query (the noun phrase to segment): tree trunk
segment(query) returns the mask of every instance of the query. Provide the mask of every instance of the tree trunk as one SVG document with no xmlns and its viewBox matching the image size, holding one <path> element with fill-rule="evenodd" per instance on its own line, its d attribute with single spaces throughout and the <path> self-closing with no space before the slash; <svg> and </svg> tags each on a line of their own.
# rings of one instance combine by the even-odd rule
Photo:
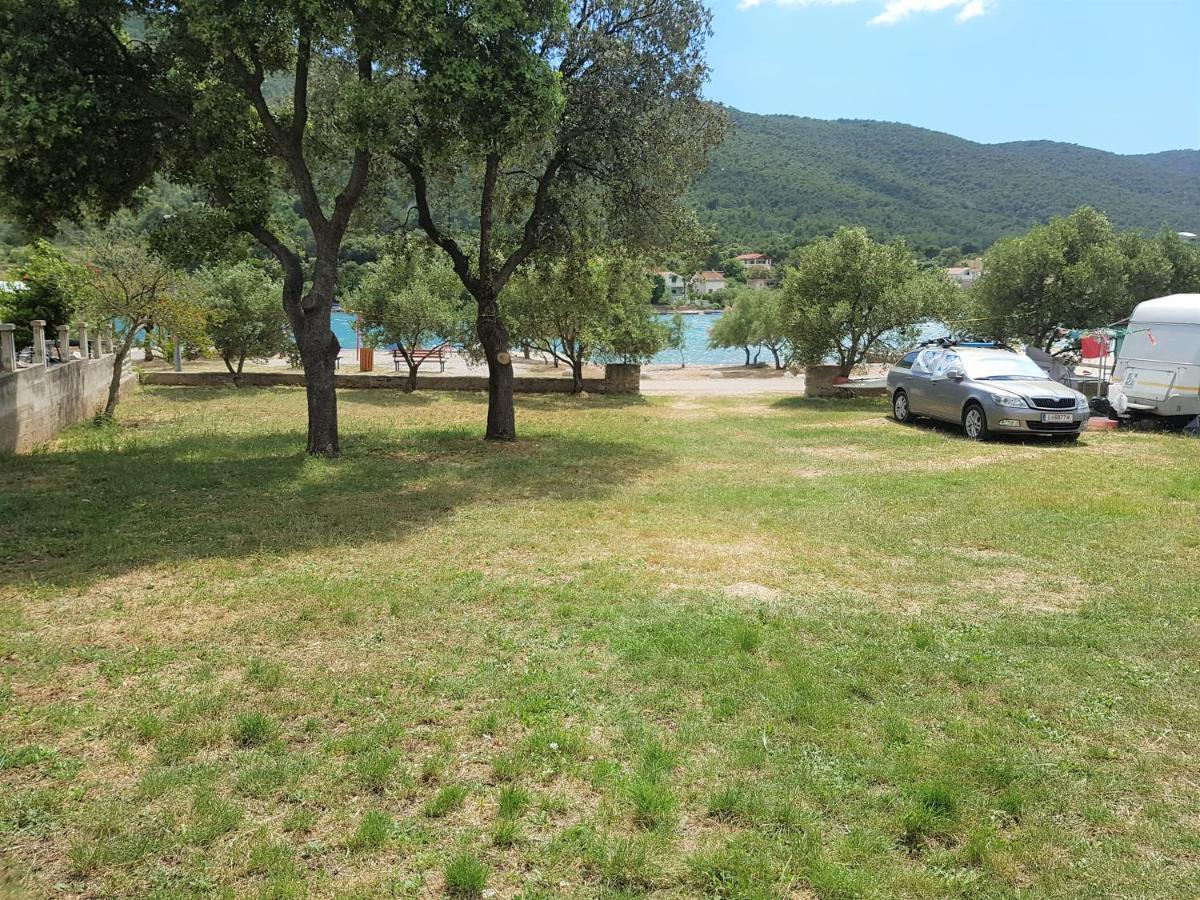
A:
<svg viewBox="0 0 1200 900">
<path fill-rule="evenodd" d="M 340 456 L 335 381 L 335 363 L 340 347 L 330 328 L 333 295 L 336 279 L 336 255 L 332 250 L 318 247 L 318 257 L 311 287 L 307 295 L 299 297 L 304 284 L 298 279 L 285 279 L 285 305 L 291 321 L 305 376 L 308 418 L 307 453 L 332 458 Z"/>
<path fill-rule="evenodd" d="M 581 356 L 571 361 L 572 375 L 573 384 L 572 389 L 572 393 L 578 394 L 583 392 L 583 358 Z"/>
<path fill-rule="evenodd" d="M 487 361 L 489 372 L 488 405 L 485 440 L 504 441 L 516 441 L 515 414 L 513 398 L 513 369 L 509 355 L 509 337 L 506 325 L 500 315 L 497 299 L 488 287 L 483 287 L 476 299 L 478 304 L 477 333 Z"/>
<path fill-rule="evenodd" d="M 409 374 L 405 389 L 405 391 L 410 393 L 415 391 L 417 387 L 417 379 L 419 364 L 414 364 L 410 361 L 408 365 Z"/>
<path fill-rule="evenodd" d="M 768 346 L 768 348 L 772 354 L 774 359 L 775 367 L 778 370 L 783 368 L 778 351 L 774 346 Z"/>
<path fill-rule="evenodd" d="M 747 345 L 743 347 L 745 354 L 745 364 L 748 368 L 750 365 L 750 347 Z"/>
<path fill-rule="evenodd" d="M 106 404 L 102 415 L 105 420 L 111 420 L 119 401 L 120 384 L 123 371 L 123 364 L 133 343 L 132 336 L 135 330 L 131 324 L 130 329 L 130 337 L 126 338 L 116 349 L 113 356 L 113 371 L 110 382 Z"/>
</svg>

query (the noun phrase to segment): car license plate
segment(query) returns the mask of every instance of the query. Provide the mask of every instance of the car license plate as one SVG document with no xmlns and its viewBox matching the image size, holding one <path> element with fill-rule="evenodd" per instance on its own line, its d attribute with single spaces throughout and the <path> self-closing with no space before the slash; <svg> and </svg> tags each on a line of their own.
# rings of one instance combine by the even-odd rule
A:
<svg viewBox="0 0 1200 900">
<path fill-rule="evenodd" d="M 1068 423 L 1073 421 L 1073 417 L 1072 414 L 1066 413 L 1044 413 L 1042 416 L 1042 421 L 1048 423 Z"/>
</svg>

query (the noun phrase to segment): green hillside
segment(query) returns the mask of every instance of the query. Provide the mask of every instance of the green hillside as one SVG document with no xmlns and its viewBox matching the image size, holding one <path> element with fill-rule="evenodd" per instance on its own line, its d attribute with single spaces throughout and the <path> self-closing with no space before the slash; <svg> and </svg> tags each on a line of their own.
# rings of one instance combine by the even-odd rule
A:
<svg viewBox="0 0 1200 900">
<path fill-rule="evenodd" d="M 1104 210 L 1119 228 L 1200 230 L 1200 151 L 1177 151 L 1139 156 L 1123 156 L 1069 144 L 1040 141 L 987 145 L 908 125 L 873 121 L 823 120 L 777 115 L 757 115 L 729 110 L 734 128 L 693 191 L 702 220 L 716 229 L 718 243 L 782 251 L 843 224 L 864 224 L 878 237 L 906 236 L 917 248 L 985 247 L 1001 236 L 1023 231 L 1033 224 L 1085 204 Z"/>
</svg>

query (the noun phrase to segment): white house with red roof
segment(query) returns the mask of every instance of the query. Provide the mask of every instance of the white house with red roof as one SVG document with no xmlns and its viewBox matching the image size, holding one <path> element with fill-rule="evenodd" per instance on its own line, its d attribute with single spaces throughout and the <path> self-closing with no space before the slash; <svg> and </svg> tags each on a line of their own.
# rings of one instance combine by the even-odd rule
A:
<svg viewBox="0 0 1200 900">
<path fill-rule="evenodd" d="M 707 294 L 722 290 L 726 287 L 726 278 L 724 272 L 713 270 L 697 272 L 690 281 L 692 291 L 702 294 Z"/>
<path fill-rule="evenodd" d="M 747 271 L 749 277 L 754 270 L 769 270 L 773 268 L 773 259 L 765 254 L 759 253 L 743 253 L 734 257 Z"/>
</svg>

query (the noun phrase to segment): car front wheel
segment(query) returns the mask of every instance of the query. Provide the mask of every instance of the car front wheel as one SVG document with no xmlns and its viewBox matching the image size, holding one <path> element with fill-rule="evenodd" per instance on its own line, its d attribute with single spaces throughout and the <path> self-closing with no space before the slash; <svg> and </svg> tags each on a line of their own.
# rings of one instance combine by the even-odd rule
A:
<svg viewBox="0 0 1200 900">
<path fill-rule="evenodd" d="M 970 440 L 987 440 L 990 436 L 985 413 L 982 407 L 977 403 L 971 403 L 964 410 L 962 423 L 965 434 Z"/>
<path fill-rule="evenodd" d="M 902 423 L 908 423 L 912 421 L 912 414 L 909 405 L 909 401 L 906 392 L 902 390 L 897 390 L 894 395 L 892 403 L 893 407 L 893 416 L 896 421 Z"/>
</svg>

